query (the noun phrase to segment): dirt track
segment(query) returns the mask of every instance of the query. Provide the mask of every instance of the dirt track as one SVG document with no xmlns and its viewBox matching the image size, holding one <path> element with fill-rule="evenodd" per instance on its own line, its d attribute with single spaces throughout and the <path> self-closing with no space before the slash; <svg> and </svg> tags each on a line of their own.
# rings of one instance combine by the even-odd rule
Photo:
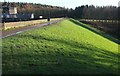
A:
<svg viewBox="0 0 120 76">
<path fill-rule="evenodd" d="M 0 38 L 4 38 L 10 36 L 18 34 L 29 30 L 37 28 L 44 26 L 51 25 L 49 24 L 54 24 L 63 20 L 65 19 L 60 19 L 62 20 L 57 20 L 48 22 L 43 24 L 40 24 L 32 26 L 27 26 L 19 28 L 17 28 L 13 30 L 6 30 L 2 31 L 2 36 L 0 36 Z"/>
</svg>

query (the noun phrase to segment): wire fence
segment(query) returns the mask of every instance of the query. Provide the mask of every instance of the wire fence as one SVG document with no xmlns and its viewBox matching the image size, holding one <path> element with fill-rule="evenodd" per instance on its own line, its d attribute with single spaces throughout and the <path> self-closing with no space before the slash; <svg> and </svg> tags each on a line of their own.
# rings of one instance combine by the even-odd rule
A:
<svg viewBox="0 0 120 76">
<path fill-rule="evenodd" d="M 120 21 L 116 20 L 101 20 L 89 19 L 80 19 L 80 21 L 85 21 L 94 22 L 92 21 L 97 22 L 106 22 L 117 23 Z"/>
</svg>

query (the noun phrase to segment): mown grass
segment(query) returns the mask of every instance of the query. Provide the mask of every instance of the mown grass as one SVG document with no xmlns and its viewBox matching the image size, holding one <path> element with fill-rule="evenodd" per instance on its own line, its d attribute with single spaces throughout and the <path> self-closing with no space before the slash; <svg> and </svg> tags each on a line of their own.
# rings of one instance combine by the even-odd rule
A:
<svg viewBox="0 0 120 76">
<path fill-rule="evenodd" d="M 51 74 L 117 74 L 118 72 L 118 58 L 120 58 L 118 51 L 118 44 L 115 43 L 91 31 L 74 23 L 70 20 L 65 20 L 61 22 L 50 26 L 46 26 L 33 30 L 28 31 L 24 33 L 3 39 L 3 74 Z"/>
</svg>

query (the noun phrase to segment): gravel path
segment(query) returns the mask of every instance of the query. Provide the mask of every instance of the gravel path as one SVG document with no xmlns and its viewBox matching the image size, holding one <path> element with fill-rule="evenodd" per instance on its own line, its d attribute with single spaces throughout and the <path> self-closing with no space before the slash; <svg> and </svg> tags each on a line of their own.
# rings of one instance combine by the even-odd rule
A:
<svg viewBox="0 0 120 76">
<path fill-rule="evenodd" d="M 6 30 L 2 31 L 2 36 L 0 36 L 0 38 L 4 38 L 7 37 L 21 33 L 32 29 L 38 28 L 44 26 L 50 25 L 51 24 L 55 24 L 55 23 L 63 21 L 65 19 L 60 19 L 62 20 L 57 20 L 48 22 L 43 24 L 40 24 L 32 26 L 27 26 L 19 28 L 17 28 L 13 30 Z"/>
</svg>

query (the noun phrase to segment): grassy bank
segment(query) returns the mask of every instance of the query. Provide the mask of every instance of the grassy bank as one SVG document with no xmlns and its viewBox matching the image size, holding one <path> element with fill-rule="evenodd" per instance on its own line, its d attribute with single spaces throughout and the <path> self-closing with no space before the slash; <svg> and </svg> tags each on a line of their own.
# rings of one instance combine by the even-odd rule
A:
<svg viewBox="0 0 120 76">
<path fill-rule="evenodd" d="M 46 26 L 33 30 L 17 35 L 3 39 L 3 73 L 6 74 L 12 73 L 17 74 L 90 74 L 97 73 L 107 74 L 105 73 L 113 74 L 118 73 L 118 56 L 119 58 L 118 49 L 118 44 L 115 43 L 91 31 L 84 27 L 80 26 L 81 24 L 82 23 L 76 24 L 70 20 L 65 20 L 61 22 L 50 26 Z"/>
</svg>

